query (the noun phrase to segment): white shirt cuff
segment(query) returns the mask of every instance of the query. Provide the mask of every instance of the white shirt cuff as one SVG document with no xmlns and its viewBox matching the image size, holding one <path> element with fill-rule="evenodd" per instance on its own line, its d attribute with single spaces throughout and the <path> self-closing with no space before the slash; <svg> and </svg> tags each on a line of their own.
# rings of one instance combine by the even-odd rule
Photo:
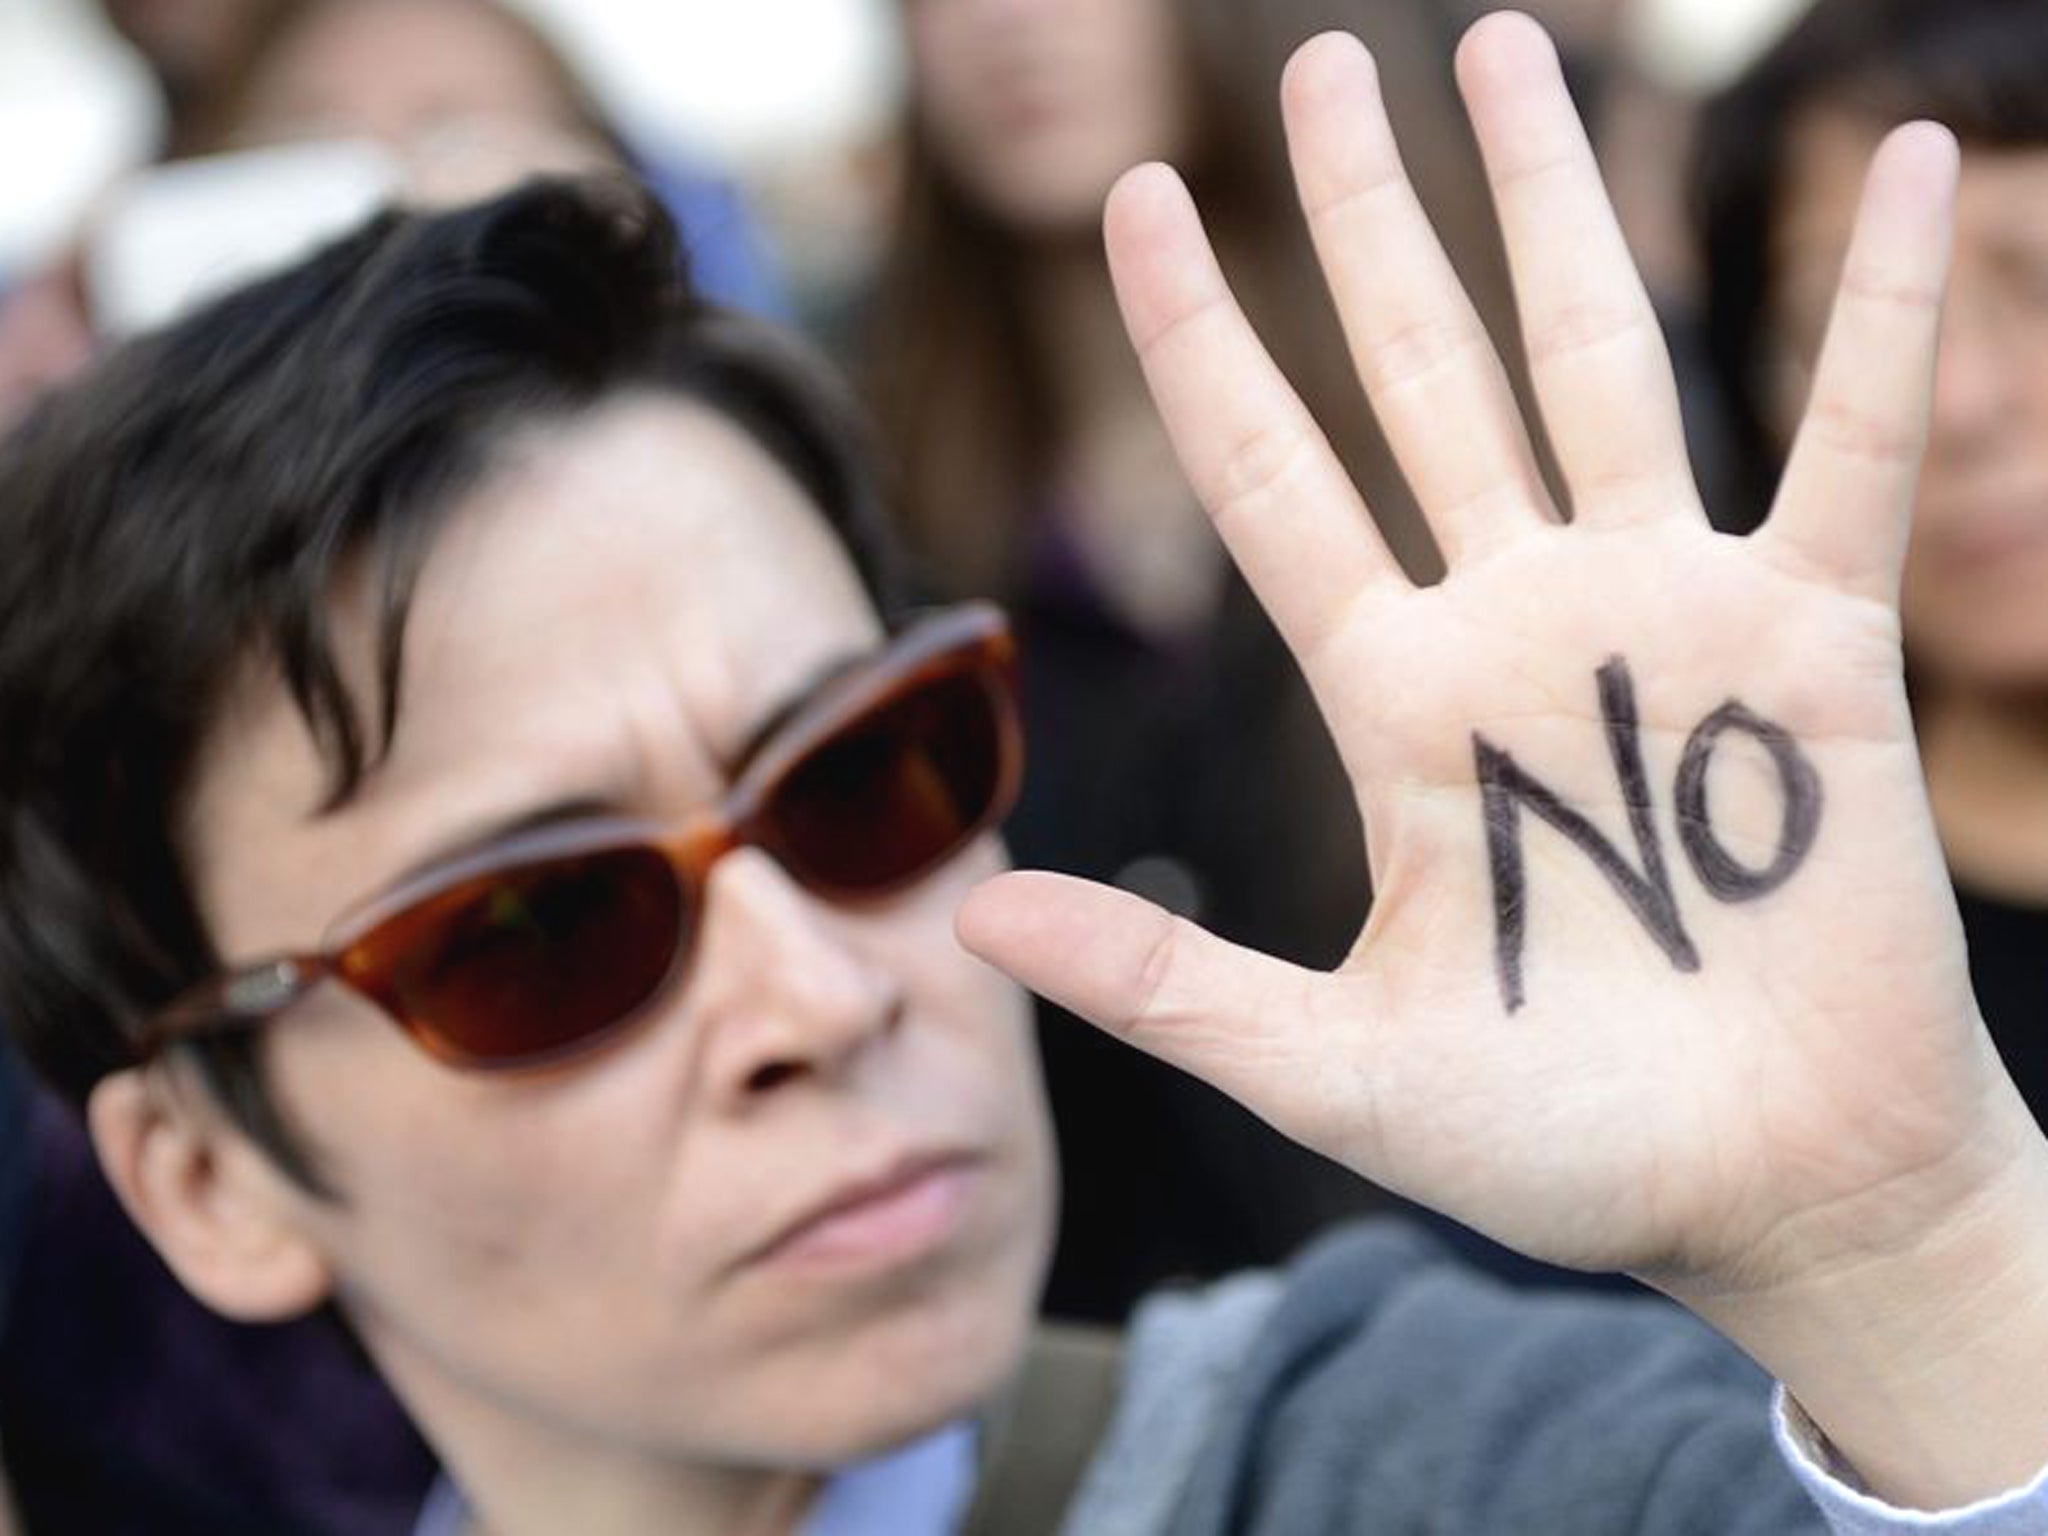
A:
<svg viewBox="0 0 2048 1536">
<path fill-rule="evenodd" d="M 1904 1533 L 1938 1533 L 1942 1536 L 2041 1536 L 2048 1531 L 2048 1466 L 2022 1487 L 1950 1511 L 1928 1512 L 1899 1509 L 1871 1495 L 1825 1437 L 1781 1386 L 1775 1392 L 1773 1408 L 1774 1429 L 1778 1447 L 1803 1487 L 1820 1508 L 1835 1536 L 1900 1536 Z"/>
</svg>

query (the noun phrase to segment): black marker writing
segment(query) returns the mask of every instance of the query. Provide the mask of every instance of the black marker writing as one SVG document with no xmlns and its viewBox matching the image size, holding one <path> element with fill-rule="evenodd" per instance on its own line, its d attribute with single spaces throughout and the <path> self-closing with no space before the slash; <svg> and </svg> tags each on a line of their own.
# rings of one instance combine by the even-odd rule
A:
<svg viewBox="0 0 2048 1536">
<path fill-rule="evenodd" d="M 1504 1005 L 1511 1014 L 1524 1004 L 1523 954 L 1527 927 L 1527 893 L 1519 814 L 1524 807 L 1567 837 L 1593 861 L 1677 971 L 1697 972 L 1702 962 L 1682 922 L 1659 840 L 1641 747 L 1632 681 L 1626 662 L 1616 656 L 1597 671 L 1603 725 L 1641 867 L 1633 867 L 1589 821 L 1482 735 L 1473 736 L 1494 903 L 1496 972 Z M 1726 904 L 1754 900 L 1782 886 L 1805 860 L 1817 839 L 1823 804 L 1820 775 L 1788 731 L 1732 699 L 1697 724 L 1686 744 L 1673 788 L 1682 842 L 1693 872 L 1709 895 Z M 1769 753 L 1779 777 L 1786 805 L 1777 850 L 1769 866 L 1756 870 L 1737 861 L 1713 831 L 1707 794 L 1707 774 L 1720 739 L 1731 730 L 1749 735 Z"/>
<path fill-rule="evenodd" d="M 1655 827 L 1651 798 L 1642 759 L 1632 683 L 1626 663 L 1617 656 L 1601 667 L 1597 675 L 1604 728 L 1643 869 L 1633 869 L 1596 827 L 1525 770 L 1510 756 L 1475 733 L 1474 743 L 1494 893 L 1497 973 L 1503 1000 L 1510 1014 L 1524 1003 L 1522 960 L 1526 923 L 1526 892 L 1518 810 L 1523 806 L 1563 834 L 1589 856 L 1678 970 L 1698 970 L 1700 959 L 1683 926 Z"/>
<path fill-rule="evenodd" d="M 1698 880 L 1715 898 L 1731 903 L 1756 899 L 1782 886 L 1804 860 L 1817 837 L 1822 807 L 1821 781 L 1812 764 L 1786 730 L 1731 699 L 1701 722 L 1688 740 L 1676 778 L 1675 795 L 1681 841 Z M 1771 756 L 1780 778 L 1785 804 L 1778 849 L 1771 863 L 1763 870 L 1751 870 L 1730 855 L 1712 829 L 1705 785 L 1712 754 L 1721 736 L 1730 729 L 1744 732 L 1760 743 Z"/>
</svg>

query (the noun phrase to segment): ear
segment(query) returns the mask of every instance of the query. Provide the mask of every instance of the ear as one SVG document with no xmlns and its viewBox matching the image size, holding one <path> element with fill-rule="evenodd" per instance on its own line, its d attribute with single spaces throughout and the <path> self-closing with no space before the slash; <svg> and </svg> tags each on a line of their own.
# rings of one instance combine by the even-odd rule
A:
<svg viewBox="0 0 2048 1536">
<path fill-rule="evenodd" d="M 167 1069 L 132 1068 L 107 1077 L 93 1091 L 87 1105 L 88 1126 L 101 1166 L 127 1212 L 189 1292 L 213 1310 L 238 1322 L 282 1322 L 311 1311 L 330 1296 L 333 1277 L 323 1254 L 296 1218 L 306 1201 L 196 1085 L 173 1082 Z"/>
</svg>

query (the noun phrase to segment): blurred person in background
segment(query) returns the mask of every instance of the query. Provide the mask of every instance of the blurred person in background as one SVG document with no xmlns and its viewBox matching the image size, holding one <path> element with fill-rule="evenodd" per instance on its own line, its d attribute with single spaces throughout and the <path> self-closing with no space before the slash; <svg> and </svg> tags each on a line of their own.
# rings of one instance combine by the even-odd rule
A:
<svg viewBox="0 0 2048 1536">
<path fill-rule="evenodd" d="M 275 1329 L 241 1329 L 196 1305 L 143 1243 L 117 1203 L 74 1120 L 45 1091 L 20 1093 L 20 1114 L 0 1116 L 0 1162 L 25 1174 L 18 1212 L 0 1202 L 0 1443 L 31 1529 L 75 1536 L 204 1531 L 205 1536 L 383 1536 L 408 1531 L 434 1462 L 390 1391 L 329 1317 Z M 549 38 L 518 11 L 484 0 L 281 0 L 255 7 L 116 4 L 116 18 L 196 61 L 205 42 L 207 99 L 173 141 L 194 154 L 218 155 L 310 140 L 374 141 L 404 160 L 408 199 L 461 203 L 537 173 L 626 170 L 632 158 L 621 136 Z M 778 314 L 783 307 L 773 273 L 731 187 L 699 172 L 661 172 L 657 188 L 681 221 L 694 281 L 713 298 Z M 0 403 L 0 422 L 82 367 L 95 350 L 74 260 L 0 303 L 0 372 L 18 387 Z M 238 20 L 256 32 L 253 48 L 228 48 L 223 34 Z M 19 1069 L 0 1055 L 0 1084 Z"/>
<path fill-rule="evenodd" d="M 1828 299 L 1842 267 L 1856 195 L 1858 160 L 1899 117 L 1925 115 L 1953 128 L 1964 146 L 1955 255 L 1944 326 L 1931 437 L 1919 488 L 1901 612 L 1915 713 L 1936 820 L 1959 894 L 1976 992 L 1997 1045 L 2036 1116 L 2048 1124 L 2048 7 L 2035 0 L 1824 0 L 1707 113 L 1700 147 L 1701 229 L 1709 283 L 1710 338 L 1749 470 L 1748 507 L 1762 511 L 1810 387 Z"/>
<path fill-rule="evenodd" d="M 523 174 L 628 166 L 661 195 L 683 228 L 696 279 L 716 299 L 780 319 L 790 317 L 776 263 L 736 189 L 725 178 L 694 164 L 637 153 L 609 119 L 555 42 L 524 11 L 496 0 L 170 0 L 164 6 L 108 0 L 109 15 L 147 56 L 166 93 L 169 123 L 164 162 L 184 162 L 267 146 L 329 140 L 375 144 L 404 160 L 411 194 L 448 202 Z M 88 221 L 78 244 L 51 267 L 0 295 L 0 432 L 50 384 L 67 376 L 89 358 L 104 324 L 89 283 L 94 225 L 119 216 L 130 189 L 116 186 Z"/>
<path fill-rule="evenodd" d="M 99 0 L 99 8 L 146 68 L 157 88 L 162 115 L 159 158 L 173 161 L 199 152 L 217 138 L 225 96 L 263 45 L 271 29 L 298 0 Z M 80 252 L 74 245 L 41 271 L 7 275 L 14 281 L 0 283 L 0 433 L 23 414 L 43 390 L 75 373 L 92 355 L 96 342 Z"/>
<path fill-rule="evenodd" d="M 227 89 L 246 69 L 252 56 L 262 50 L 269 28 L 293 8 L 297 0 L 98 0 L 99 7 L 116 32 L 131 46 L 157 85 L 163 112 L 162 158 L 175 159 L 201 152 L 220 132 L 219 115 Z"/>
<path fill-rule="evenodd" d="M 451 202 L 467 200 L 471 188 L 433 182 L 444 156 L 450 173 L 474 177 L 485 192 L 526 174 L 569 174 L 624 167 L 630 157 L 625 145 L 561 53 L 528 18 L 495 0 L 296 0 L 289 15 L 273 26 L 266 46 L 224 90 L 206 152 L 217 153 L 304 141 L 362 140 L 426 162 L 409 188 L 414 196 L 442 194 Z"/>
<path fill-rule="evenodd" d="M 595 166 L 630 169 L 662 197 L 683 230 L 694 281 L 713 299 L 776 318 L 788 318 L 771 256 L 730 183 L 698 169 L 642 155 L 610 120 L 559 47 L 525 12 L 499 0 L 296 0 L 290 17 L 276 25 L 255 64 L 227 89 L 213 149 L 229 149 L 324 138 L 371 139 L 414 159 L 414 193 L 457 202 L 479 185 L 501 185 L 521 174 L 574 172 Z"/>
<path fill-rule="evenodd" d="M 1512 338 L 1497 240 L 1444 64 L 1453 30 L 1434 6 L 1341 0 L 902 0 L 913 83 L 901 225 L 875 299 L 867 370 L 907 531 L 927 577 L 944 592 L 997 594 L 1019 622 L 1033 774 L 1009 835 L 1023 861 L 1121 883 L 1237 939 L 1316 965 L 1339 960 L 1369 899 L 1350 794 L 1290 657 L 1213 543 L 1114 319 L 1097 215 L 1112 180 L 1138 161 L 1167 157 L 1187 166 L 1235 284 L 1292 379 L 1328 424 L 1406 567 L 1427 575 L 1438 558 L 1371 414 L 1357 410 L 1357 384 L 1284 176 L 1285 150 L 1271 92 L 1289 51 L 1319 29 L 1342 26 L 1368 39 L 1380 58 L 1415 180 L 1481 308 Z M 1279 1138 L 1206 1088 L 1061 1023 L 1049 1009 L 1043 1040 L 1069 1195 L 1050 1297 L 1055 1312 L 1113 1318 L 1159 1279 L 1273 1260 L 1372 1192 Z"/>
</svg>

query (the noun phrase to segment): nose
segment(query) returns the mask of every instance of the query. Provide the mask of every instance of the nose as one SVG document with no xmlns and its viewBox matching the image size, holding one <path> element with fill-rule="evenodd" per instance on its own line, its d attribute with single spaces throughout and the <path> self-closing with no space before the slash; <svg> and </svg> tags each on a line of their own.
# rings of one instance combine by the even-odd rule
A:
<svg viewBox="0 0 2048 1536">
<path fill-rule="evenodd" d="M 868 1047 L 897 1027 L 906 1003 L 900 979 L 852 942 L 851 919 L 798 886 L 769 856 L 756 849 L 740 849 L 721 859 L 711 873 L 688 991 L 699 1033 L 703 1082 L 724 1104 L 741 1109 L 795 1083 L 831 1079 L 842 1074 Z"/>
</svg>

